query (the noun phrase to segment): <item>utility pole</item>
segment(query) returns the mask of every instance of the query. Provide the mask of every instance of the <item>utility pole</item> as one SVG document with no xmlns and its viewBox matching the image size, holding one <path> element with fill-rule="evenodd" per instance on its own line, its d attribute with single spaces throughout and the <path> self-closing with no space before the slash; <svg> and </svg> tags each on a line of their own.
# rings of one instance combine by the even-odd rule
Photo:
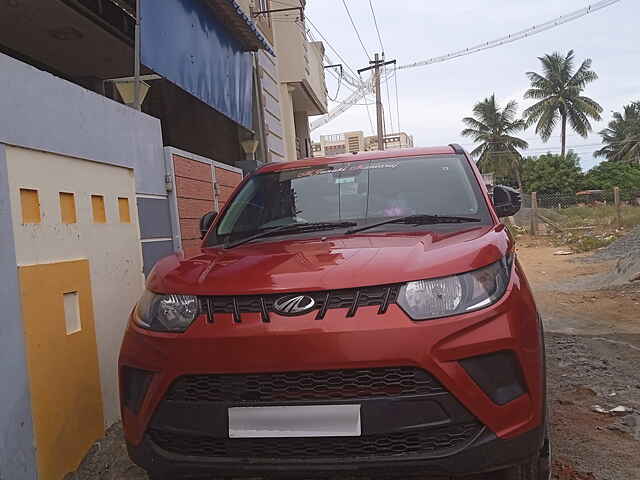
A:
<svg viewBox="0 0 640 480">
<path fill-rule="evenodd" d="M 384 150 L 384 132 L 383 109 L 381 91 L 381 73 L 380 71 L 381 67 L 391 64 L 395 64 L 396 60 L 385 61 L 383 56 L 381 61 L 379 54 L 376 53 L 373 61 L 370 61 L 371 66 L 357 70 L 360 75 L 363 71 L 374 70 L 374 85 L 376 96 L 377 131 L 378 143 L 378 150 Z"/>
<path fill-rule="evenodd" d="M 141 17 L 140 8 L 140 0 L 136 0 L 136 5 L 134 35 L 135 36 L 134 41 L 134 109 L 141 111 L 141 97 L 140 72 L 141 68 L 140 65 L 141 61 L 140 58 L 141 50 L 140 27 L 140 21 Z"/>
</svg>

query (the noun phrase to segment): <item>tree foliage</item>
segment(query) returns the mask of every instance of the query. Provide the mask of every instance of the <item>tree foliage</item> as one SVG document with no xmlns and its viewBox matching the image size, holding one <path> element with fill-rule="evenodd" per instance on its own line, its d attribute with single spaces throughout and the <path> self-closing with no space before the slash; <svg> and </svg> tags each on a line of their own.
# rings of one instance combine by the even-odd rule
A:
<svg viewBox="0 0 640 480">
<path fill-rule="evenodd" d="M 640 164 L 640 100 L 627 105 L 623 106 L 623 112 L 613 112 L 613 120 L 609 122 L 608 127 L 599 132 L 601 136 L 604 147 L 594 153 L 596 157 L 603 157 L 610 161 L 625 162 Z"/>
<path fill-rule="evenodd" d="M 549 140 L 559 121 L 561 128 L 561 153 L 565 156 L 566 148 L 566 132 L 567 120 L 573 130 L 585 138 L 592 129 L 589 119 L 598 121 L 603 108 L 592 99 L 581 94 L 586 86 L 598 78 L 596 73 L 591 69 L 592 59 L 585 59 L 578 69 L 574 70 L 574 51 L 570 50 L 566 56 L 557 52 L 539 57 L 543 70 L 542 74 L 534 72 L 526 72 L 532 87 L 524 93 L 525 98 L 538 101 L 523 112 L 526 121 L 526 127 L 536 124 L 536 132 L 545 142 Z"/>
<path fill-rule="evenodd" d="M 584 184 L 586 189 L 594 189 L 611 190 L 617 185 L 622 191 L 627 193 L 636 192 L 640 192 L 640 165 L 621 162 L 613 160 L 603 162 L 589 170 L 585 176 Z"/>
<path fill-rule="evenodd" d="M 526 192 L 553 193 L 571 194 L 582 189 L 584 184 L 584 176 L 581 169 L 580 160 L 577 154 L 570 150 L 565 156 L 561 155 L 548 153 L 537 157 L 526 157 L 521 165 L 523 187 Z"/>
<path fill-rule="evenodd" d="M 483 172 L 492 172 L 498 177 L 508 176 L 513 172 L 519 184 L 519 173 L 518 164 L 522 157 L 519 150 L 528 148 L 527 142 L 513 135 L 524 129 L 524 121 L 516 118 L 517 110 L 517 103 L 513 101 L 508 102 L 503 109 L 495 100 L 495 93 L 491 96 L 476 104 L 473 108 L 473 117 L 464 117 L 463 122 L 467 127 L 460 133 L 464 136 L 470 137 L 479 145 L 472 150 L 471 155 L 479 158 L 478 165 Z"/>
</svg>

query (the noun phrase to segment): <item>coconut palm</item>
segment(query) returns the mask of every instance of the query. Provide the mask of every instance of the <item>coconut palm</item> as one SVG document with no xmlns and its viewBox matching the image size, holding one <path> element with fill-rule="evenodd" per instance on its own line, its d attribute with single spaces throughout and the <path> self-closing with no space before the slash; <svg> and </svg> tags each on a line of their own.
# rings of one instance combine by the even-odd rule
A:
<svg viewBox="0 0 640 480">
<path fill-rule="evenodd" d="M 567 121 L 575 132 L 585 138 L 592 129 L 589 119 L 597 121 L 601 119 L 602 107 L 592 99 L 581 94 L 587 85 L 597 79 L 597 74 L 591 69 L 592 59 L 585 59 L 578 69 L 574 70 L 574 51 L 570 50 L 565 56 L 557 52 L 538 57 L 542 64 L 543 74 L 539 74 L 535 72 L 526 72 L 531 84 L 531 88 L 525 92 L 524 98 L 539 100 L 523 112 L 527 128 L 536 122 L 536 133 L 540 135 L 544 142 L 548 141 L 559 121 L 561 125 L 561 152 L 564 157 L 566 150 L 566 135 Z"/>
<path fill-rule="evenodd" d="M 513 101 L 508 102 L 504 108 L 500 108 L 495 99 L 495 93 L 476 104 L 473 108 L 473 117 L 467 117 L 462 120 L 467 127 L 460 133 L 464 136 L 473 138 L 474 143 L 481 143 L 471 151 L 471 155 L 479 158 L 478 163 L 481 170 L 485 172 L 492 172 L 499 176 L 507 176 L 512 170 L 521 191 L 522 185 L 520 177 L 519 164 L 522 158 L 519 149 L 528 149 L 528 142 L 512 135 L 524 129 L 525 121 L 516 118 L 517 110 L 517 103 Z"/>
<path fill-rule="evenodd" d="M 599 132 L 605 146 L 593 154 L 597 157 L 604 157 L 608 160 L 617 161 L 640 162 L 640 101 L 637 101 L 623 107 L 623 112 L 613 112 L 613 120 L 609 122 L 608 127 Z"/>
</svg>

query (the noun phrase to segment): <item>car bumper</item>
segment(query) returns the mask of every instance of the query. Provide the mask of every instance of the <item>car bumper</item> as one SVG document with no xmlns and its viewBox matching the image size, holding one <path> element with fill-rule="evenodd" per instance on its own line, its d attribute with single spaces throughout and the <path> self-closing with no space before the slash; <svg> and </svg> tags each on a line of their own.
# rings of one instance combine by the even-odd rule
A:
<svg viewBox="0 0 640 480">
<path fill-rule="evenodd" d="M 510 439 L 501 439 L 486 430 L 470 445 L 463 450 L 447 456 L 400 456 L 396 458 L 356 457 L 337 459 L 312 459 L 298 460 L 196 457 L 173 454 L 164 450 L 154 443 L 149 436 L 145 436 L 143 442 L 136 446 L 127 444 L 129 454 L 133 461 L 150 472 L 170 478 L 186 475 L 194 476 L 219 475 L 249 476 L 264 475 L 274 477 L 293 477 L 303 475 L 307 478 L 316 476 L 321 477 L 337 473 L 344 474 L 371 474 L 404 478 L 419 475 L 465 476 L 471 474 L 498 470 L 527 460 L 538 453 L 542 444 L 543 428 L 537 428 Z"/>
<path fill-rule="evenodd" d="M 200 318 L 183 334 L 161 334 L 141 330 L 131 323 L 124 338 L 120 356 L 121 392 L 125 391 L 122 373 L 126 367 L 152 372 L 152 376 L 140 403 L 134 411 L 123 404 L 122 414 L 127 443 L 133 461 L 153 472 L 214 472 L 222 474 L 284 473 L 385 470 L 405 467 L 450 475 L 495 469 L 526 459 L 541 447 L 540 427 L 543 422 L 544 382 L 541 328 L 534 303 L 526 283 L 516 271 L 508 290 L 499 302 L 487 309 L 459 316 L 423 322 L 412 322 L 397 305 L 391 305 L 385 315 L 377 315 L 377 307 L 361 307 L 353 318 L 339 309 L 329 311 L 323 320 L 316 320 L 313 315 L 290 318 L 273 316 L 271 323 L 263 323 L 258 315 L 244 315 L 240 324 L 220 315 L 212 325 Z M 428 373 L 443 386 L 447 399 L 441 396 L 436 402 L 445 415 L 423 424 L 430 428 L 440 421 L 457 426 L 471 418 L 479 424 L 478 435 L 460 442 L 455 447 L 427 452 L 399 452 L 395 455 L 344 455 L 339 458 L 294 458 L 257 457 L 250 452 L 240 455 L 193 454 L 162 447 L 150 434 L 155 429 L 225 439 L 227 408 L 239 405 L 229 402 L 216 405 L 167 405 L 167 394 L 179 378 L 191 375 L 224 375 L 278 372 L 307 372 L 387 367 L 412 367 Z M 525 392 L 504 404 L 495 403 L 463 367 L 461 361 L 500 351 L 512 352 L 521 371 Z M 417 428 L 421 420 L 379 425 L 365 418 L 363 436 L 398 432 Z M 376 399 L 332 401 L 319 398 L 317 404 L 362 403 L 364 410 Z M 398 418 L 398 412 L 388 405 L 384 418 Z M 296 404 L 294 398 L 273 405 Z M 429 402 L 436 397 L 426 397 L 415 400 Z M 435 410 L 425 406 L 424 412 Z"/>
</svg>

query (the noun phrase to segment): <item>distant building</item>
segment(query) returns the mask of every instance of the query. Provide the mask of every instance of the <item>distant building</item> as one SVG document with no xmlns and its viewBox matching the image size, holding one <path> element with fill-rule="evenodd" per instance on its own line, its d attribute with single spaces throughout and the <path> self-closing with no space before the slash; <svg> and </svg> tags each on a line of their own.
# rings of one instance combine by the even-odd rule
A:
<svg viewBox="0 0 640 480">
<path fill-rule="evenodd" d="M 338 134 L 326 135 L 322 135 L 319 142 L 312 143 L 312 152 L 314 157 L 329 156 L 347 153 L 356 153 L 366 151 L 374 151 L 378 149 L 378 136 L 364 136 L 363 131 L 352 131 Z M 404 132 L 386 134 L 384 138 L 385 149 L 410 148 L 414 146 L 413 136 L 409 135 Z"/>
<path fill-rule="evenodd" d="M 322 42 L 312 41 L 307 37 L 305 19 L 296 8 L 306 8 L 306 0 L 280 0 L 272 2 L 268 0 L 261 0 L 255 8 L 261 10 L 274 9 L 274 13 L 269 14 L 269 22 L 272 27 L 277 59 L 277 70 L 264 71 L 263 84 L 268 85 L 278 82 L 280 91 L 279 97 L 282 116 L 280 132 L 272 131 L 270 138 L 278 139 L 273 143 L 282 143 L 284 147 L 284 160 L 292 160 L 312 156 L 312 150 L 308 117 L 327 114 L 327 93 L 323 63 L 324 49 Z M 264 95 L 264 105 L 272 105 L 279 95 Z M 271 161 L 283 160 L 272 156 Z M 269 113 L 264 117 L 269 121 Z"/>
</svg>

